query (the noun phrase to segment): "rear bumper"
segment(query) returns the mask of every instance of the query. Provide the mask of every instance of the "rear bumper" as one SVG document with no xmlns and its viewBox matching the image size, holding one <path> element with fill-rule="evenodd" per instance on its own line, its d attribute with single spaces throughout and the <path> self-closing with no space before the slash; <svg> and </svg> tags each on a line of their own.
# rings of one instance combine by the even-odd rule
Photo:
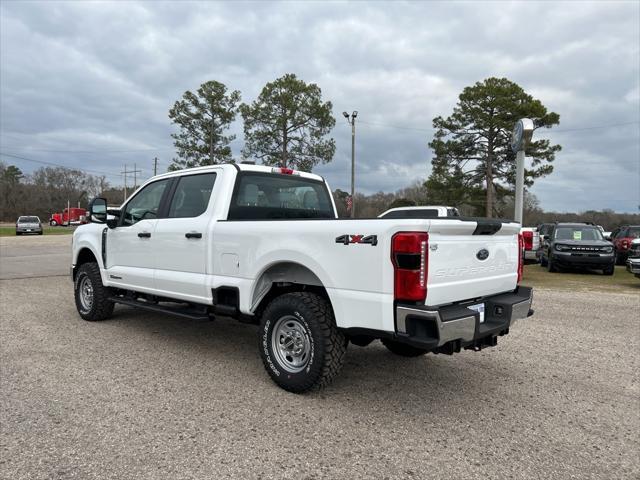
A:
<svg viewBox="0 0 640 480">
<path fill-rule="evenodd" d="M 16 233 L 40 233 L 43 231 L 42 227 L 36 227 L 38 226 L 34 227 L 16 227 Z"/>
<path fill-rule="evenodd" d="M 510 328 L 516 321 L 533 315 L 532 304 L 533 292 L 532 288 L 520 286 L 513 292 L 483 298 L 472 301 L 437 308 L 411 305 L 396 305 L 396 340 L 427 350 L 438 351 L 442 353 L 452 353 L 463 348 L 479 349 L 497 344 L 497 336 L 507 334 Z M 484 303 L 485 313 L 484 323 L 480 321 L 480 313 L 467 307 Z"/>
</svg>

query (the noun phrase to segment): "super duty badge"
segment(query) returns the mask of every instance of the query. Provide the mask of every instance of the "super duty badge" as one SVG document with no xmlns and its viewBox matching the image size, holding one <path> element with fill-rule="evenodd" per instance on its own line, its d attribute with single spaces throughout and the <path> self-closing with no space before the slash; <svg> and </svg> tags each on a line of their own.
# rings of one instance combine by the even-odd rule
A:
<svg viewBox="0 0 640 480">
<path fill-rule="evenodd" d="M 378 242 L 377 239 L 377 235 L 356 235 L 347 234 L 336 237 L 335 242 L 345 245 L 354 244 L 368 244 L 372 246 L 376 246 Z"/>
</svg>

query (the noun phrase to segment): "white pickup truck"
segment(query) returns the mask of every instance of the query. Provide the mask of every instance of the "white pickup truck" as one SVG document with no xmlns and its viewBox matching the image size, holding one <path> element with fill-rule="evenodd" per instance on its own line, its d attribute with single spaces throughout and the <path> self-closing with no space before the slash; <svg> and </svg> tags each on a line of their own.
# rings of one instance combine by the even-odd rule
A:
<svg viewBox="0 0 640 480">
<path fill-rule="evenodd" d="M 72 274 L 77 310 L 84 320 L 102 320 L 111 317 L 115 303 L 192 318 L 209 318 L 217 314 L 259 325 L 259 350 L 268 373 L 279 386 L 294 393 L 329 384 L 342 366 L 348 342 L 362 347 L 379 338 L 392 353 L 412 357 L 428 352 L 452 354 L 463 349 L 477 350 L 496 345 L 498 336 L 507 334 L 515 321 L 531 315 L 532 289 L 518 285 L 522 272 L 520 224 L 484 219 L 447 218 L 437 219 L 338 219 L 329 187 L 322 177 L 289 169 L 240 164 L 224 164 L 157 175 L 140 187 L 117 211 L 107 211 L 105 199 L 94 199 L 90 207 L 91 223 L 78 228 L 73 235 Z"/>
</svg>

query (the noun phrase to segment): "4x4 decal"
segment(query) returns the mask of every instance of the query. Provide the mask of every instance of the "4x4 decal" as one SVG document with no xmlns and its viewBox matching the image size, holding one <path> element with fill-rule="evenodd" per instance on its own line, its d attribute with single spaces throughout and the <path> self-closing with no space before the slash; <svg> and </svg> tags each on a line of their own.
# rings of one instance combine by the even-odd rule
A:
<svg viewBox="0 0 640 480">
<path fill-rule="evenodd" d="M 357 235 L 346 234 L 336 237 L 335 242 L 345 245 L 354 244 L 368 244 L 372 246 L 376 246 L 378 242 L 377 239 L 377 235 Z"/>
</svg>

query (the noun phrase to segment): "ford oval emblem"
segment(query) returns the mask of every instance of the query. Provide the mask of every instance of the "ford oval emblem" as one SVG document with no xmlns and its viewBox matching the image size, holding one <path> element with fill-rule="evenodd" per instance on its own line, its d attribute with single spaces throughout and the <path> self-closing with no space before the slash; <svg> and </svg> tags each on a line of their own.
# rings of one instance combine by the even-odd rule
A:
<svg viewBox="0 0 640 480">
<path fill-rule="evenodd" d="M 478 251 L 476 255 L 477 259 L 482 261 L 487 259 L 489 256 L 489 251 L 486 249 L 482 249 Z"/>
</svg>

